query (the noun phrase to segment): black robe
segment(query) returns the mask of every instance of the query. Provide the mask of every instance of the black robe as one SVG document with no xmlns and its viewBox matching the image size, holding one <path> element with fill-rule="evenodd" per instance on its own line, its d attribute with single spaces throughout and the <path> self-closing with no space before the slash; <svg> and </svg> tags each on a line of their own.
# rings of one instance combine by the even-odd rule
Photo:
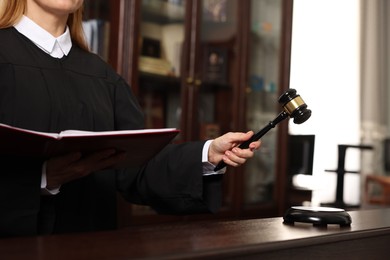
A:
<svg viewBox="0 0 390 260">
<path fill-rule="evenodd" d="M 0 162 L 0 236 L 14 236 L 112 229 L 116 227 L 116 192 L 120 192 L 129 202 L 150 205 L 159 212 L 177 214 L 184 214 L 215 211 L 219 207 L 221 197 L 220 182 L 221 176 L 202 177 L 201 153 L 204 142 L 193 142 L 179 145 L 169 145 L 152 160 L 142 167 L 97 172 L 87 177 L 62 185 L 60 193 L 54 196 L 41 195 L 40 185 L 43 161 L 29 158 L 10 156 L 1 150 Z M 50 56 L 13 28 L 0 29 L 0 122 L 14 126 L 38 131 L 53 132 L 69 129 L 75 129 L 93 131 L 107 131 L 129 129 L 138 129 L 143 127 L 143 116 L 139 106 L 127 83 L 110 67 L 96 55 L 85 51 L 74 45 L 68 56 L 58 59 Z"/>
</svg>

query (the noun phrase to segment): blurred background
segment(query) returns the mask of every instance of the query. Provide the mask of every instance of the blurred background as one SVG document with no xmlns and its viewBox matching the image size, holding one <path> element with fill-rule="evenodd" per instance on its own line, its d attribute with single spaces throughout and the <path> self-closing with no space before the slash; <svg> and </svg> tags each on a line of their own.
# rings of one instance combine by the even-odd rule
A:
<svg viewBox="0 0 390 260">
<path fill-rule="evenodd" d="M 373 145 L 375 149 L 371 151 L 365 151 L 357 149 L 351 149 L 346 152 L 345 169 L 360 171 L 360 174 L 346 174 L 344 186 L 344 200 L 349 203 L 358 204 L 361 200 L 365 174 L 373 173 L 386 174 L 384 167 L 383 142 L 389 135 L 389 110 L 388 106 L 389 88 L 389 22 L 388 15 L 390 6 L 388 1 L 376 0 L 294 0 L 291 73 L 290 81 L 291 87 L 298 89 L 313 110 L 312 118 L 302 127 L 290 123 L 289 132 L 295 134 L 316 134 L 316 143 L 314 157 L 313 172 L 315 189 L 312 200 L 316 204 L 321 202 L 334 200 L 336 175 L 323 171 L 327 169 L 336 169 L 338 160 L 337 149 L 337 144 L 368 144 Z"/>
</svg>

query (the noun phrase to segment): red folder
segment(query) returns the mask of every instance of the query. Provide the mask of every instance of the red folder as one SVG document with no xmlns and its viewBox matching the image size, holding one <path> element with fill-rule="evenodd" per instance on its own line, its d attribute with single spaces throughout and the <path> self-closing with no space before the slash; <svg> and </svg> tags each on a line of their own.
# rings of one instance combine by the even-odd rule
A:
<svg viewBox="0 0 390 260">
<path fill-rule="evenodd" d="M 73 130 L 67 130 L 60 133 L 49 133 L 29 130 L 11 126 L 4 124 L 0 124 L 0 155 L 11 155 L 28 156 L 46 159 L 51 157 L 73 152 L 79 152 L 86 154 L 93 152 L 112 148 L 120 152 L 126 152 L 127 158 L 121 165 L 117 165 L 115 168 L 129 166 L 138 166 L 143 164 L 154 156 L 173 140 L 173 139 L 180 131 L 173 128 L 131 130 L 109 131 L 96 132 Z"/>
</svg>

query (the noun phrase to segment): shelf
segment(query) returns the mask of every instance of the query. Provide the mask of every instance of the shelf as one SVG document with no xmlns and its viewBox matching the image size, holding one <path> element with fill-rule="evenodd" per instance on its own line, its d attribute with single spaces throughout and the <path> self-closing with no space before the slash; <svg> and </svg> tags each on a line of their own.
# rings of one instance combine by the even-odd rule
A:
<svg viewBox="0 0 390 260">
<path fill-rule="evenodd" d="M 151 21 L 164 24 L 171 23 L 184 23 L 185 15 L 185 10 L 184 5 L 175 4 L 161 1 L 159 0 L 149 0 L 145 1 L 142 1 L 142 15 L 144 20 Z"/>
<path fill-rule="evenodd" d="M 212 82 L 204 81 L 202 85 L 201 91 L 204 92 L 212 91 L 223 90 L 231 90 L 232 88 L 231 84 L 224 83 L 218 82 Z"/>
<path fill-rule="evenodd" d="M 140 74 L 139 81 L 139 85 L 141 90 L 146 91 L 167 92 L 179 92 L 181 83 L 179 78 L 172 76 L 165 76 L 154 74 L 141 72 Z"/>
<path fill-rule="evenodd" d="M 168 92 L 175 92 L 180 91 L 180 78 L 172 76 L 164 76 L 156 74 L 141 72 L 139 82 L 140 89 L 147 91 Z M 202 92 L 211 92 L 224 89 L 229 90 L 233 87 L 229 84 L 216 82 L 203 82 L 201 89 Z"/>
</svg>

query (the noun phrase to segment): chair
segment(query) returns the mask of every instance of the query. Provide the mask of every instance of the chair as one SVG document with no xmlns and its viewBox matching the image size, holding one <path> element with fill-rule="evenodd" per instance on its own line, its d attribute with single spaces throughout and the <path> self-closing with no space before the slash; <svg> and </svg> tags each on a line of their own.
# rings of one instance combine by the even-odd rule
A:
<svg viewBox="0 0 390 260">
<path fill-rule="evenodd" d="M 370 204 L 374 204 L 389 205 L 390 203 L 390 176 L 376 175 L 371 174 L 366 176 L 365 185 L 365 196 L 366 202 Z M 372 192 L 370 188 L 371 183 L 376 184 L 380 187 L 380 189 L 377 194 L 372 194 Z"/>
<path fill-rule="evenodd" d="M 364 195 L 366 203 L 373 204 L 390 205 L 390 176 L 386 175 L 372 174 L 367 174 L 365 181 L 365 188 Z M 384 153 L 384 168 L 385 172 L 390 172 L 390 139 L 384 139 L 384 145 L 383 149 Z M 372 188 L 372 186 L 377 186 L 378 190 L 374 193 Z"/>
<path fill-rule="evenodd" d="M 327 172 L 334 172 L 337 174 L 336 195 L 336 201 L 329 203 L 321 203 L 322 206 L 335 207 L 345 209 L 355 208 L 359 208 L 361 205 L 353 205 L 345 203 L 343 199 L 344 193 L 344 175 L 347 173 L 361 173 L 358 171 L 345 170 L 345 165 L 346 153 L 347 149 L 352 148 L 363 150 L 366 149 L 372 150 L 374 148 L 369 145 L 354 145 L 338 144 L 338 165 L 336 170 L 324 170 Z"/>
</svg>

